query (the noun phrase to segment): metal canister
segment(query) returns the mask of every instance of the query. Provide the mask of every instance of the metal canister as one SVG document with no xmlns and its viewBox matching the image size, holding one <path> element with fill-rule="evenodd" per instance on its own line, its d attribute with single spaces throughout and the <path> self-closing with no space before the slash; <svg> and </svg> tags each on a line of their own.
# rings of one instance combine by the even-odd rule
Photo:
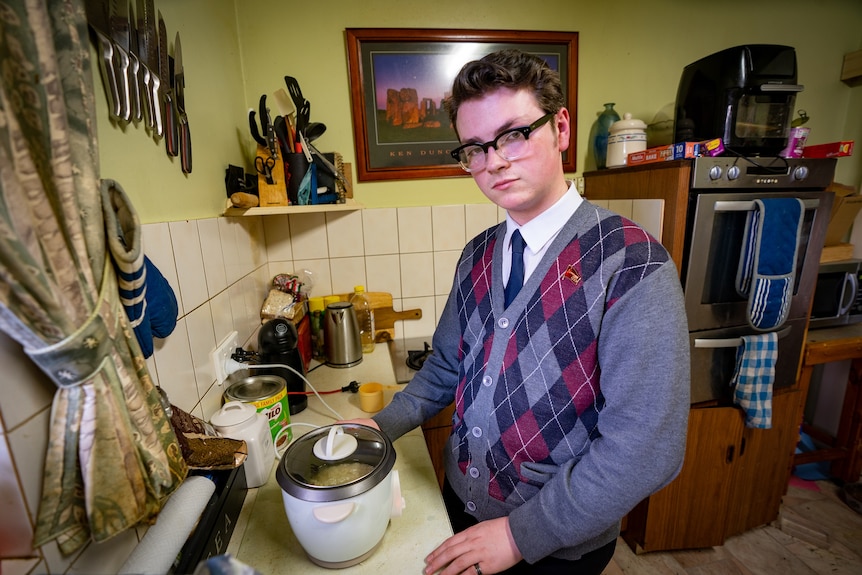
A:
<svg viewBox="0 0 862 575">
<path fill-rule="evenodd" d="M 223 402 L 236 401 L 251 404 L 266 417 L 277 450 L 281 451 L 292 439 L 292 432 L 290 428 L 285 429 L 290 423 L 290 416 L 286 381 L 281 377 L 273 375 L 252 375 L 231 383 L 224 393 Z"/>
</svg>

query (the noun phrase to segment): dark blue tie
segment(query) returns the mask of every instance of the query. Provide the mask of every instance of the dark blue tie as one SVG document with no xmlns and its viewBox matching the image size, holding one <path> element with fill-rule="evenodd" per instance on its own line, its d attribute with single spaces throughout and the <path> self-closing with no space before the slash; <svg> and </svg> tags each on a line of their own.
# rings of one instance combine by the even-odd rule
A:
<svg viewBox="0 0 862 575">
<path fill-rule="evenodd" d="M 505 288 L 505 307 L 508 307 L 515 298 L 522 286 L 524 281 L 524 251 L 525 243 L 521 235 L 519 230 L 516 230 L 511 237 L 512 251 L 512 259 L 510 275 Z"/>
</svg>

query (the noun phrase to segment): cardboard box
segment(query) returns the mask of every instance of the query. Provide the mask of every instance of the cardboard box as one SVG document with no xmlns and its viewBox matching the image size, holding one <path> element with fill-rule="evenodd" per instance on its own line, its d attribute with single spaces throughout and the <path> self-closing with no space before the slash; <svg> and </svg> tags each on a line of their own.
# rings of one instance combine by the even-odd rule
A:
<svg viewBox="0 0 862 575">
<path fill-rule="evenodd" d="M 824 144 L 810 146 L 806 145 L 802 151 L 802 157 L 807 158 L 827 158 L 851 156 L 853 151 L 854 143 L 853 139 L 846 141 L 841 141 Z"/>
<path fill-rule="evenodd" d="M 862 195 L 856 194 L 856 190 L 851 186 L 834 183 L 826 190 L 834 192 L 835 196 L 825 239 L 824 246 L 831 246 L 843 243 L 845 236 L 852 226 L 854 221 L 862 206 Z"/>
<path fill-rule="evenodd" d="M 710 142 L 680 142 L 678 143 L 655 147 L 642 151 L 628 154 L 626 164 L 627 166 L 689 158 L 696 158 L 708 149 L 703 145 Z M 716 148 L 711 148 L 709 155 L 713 155 L 711 150 Z"/>
</svg>

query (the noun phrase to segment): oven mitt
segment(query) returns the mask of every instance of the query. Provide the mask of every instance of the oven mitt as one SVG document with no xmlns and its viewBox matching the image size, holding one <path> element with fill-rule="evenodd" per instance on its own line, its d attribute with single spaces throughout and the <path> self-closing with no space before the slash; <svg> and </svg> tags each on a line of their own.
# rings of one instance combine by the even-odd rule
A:
<svg viewBox="0 0 862 575">
<path fill-rule="evenodd" d="M 787 318 L 794 289 L 796 262 L 800 233 L 804 212 L 804 203 L 797 198 L 754 199 L 755 209 L 749 212 L 745 230 L 744 240 L 736 280 L 736 287 L 739 294 L 748 298 L 749 323 L 756 330 L 765 331 L 775 329 L 783 325 Z"/>
<path fill-rule="evenodd" d="M 732 381 L 734 403 L 742 408 L 745 414 L 745 427 L 767 429 L 771 428 L 772 394 L 775 375 L 775 365 L 778 353 L 778 338 L 775 332 L 742 337 L 742 345 L 738 348 L 736 369 Z"/>
</svg>

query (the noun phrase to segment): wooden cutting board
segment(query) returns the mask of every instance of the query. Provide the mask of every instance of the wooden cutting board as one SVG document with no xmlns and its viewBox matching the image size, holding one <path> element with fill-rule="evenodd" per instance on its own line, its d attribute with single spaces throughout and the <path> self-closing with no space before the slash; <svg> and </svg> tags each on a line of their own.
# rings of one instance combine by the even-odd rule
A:
<svg viewBox="0 0 862 575">
<path fill-rule="evenodd" d="M 375 316 L 375 340 L 378 342 L 384 342 L 394 339 L 395 335 L 395 321 L 422 319 L 422 309 L 414 309 L 402 311 L 395 311 L 393 308 L 393 299 L 391 293 L 385 292 L 365 292 L 369 299 Z M 349 293 L 335 295 L 342 301 L 348 301 L 353 294 Z"/>
</svg>

